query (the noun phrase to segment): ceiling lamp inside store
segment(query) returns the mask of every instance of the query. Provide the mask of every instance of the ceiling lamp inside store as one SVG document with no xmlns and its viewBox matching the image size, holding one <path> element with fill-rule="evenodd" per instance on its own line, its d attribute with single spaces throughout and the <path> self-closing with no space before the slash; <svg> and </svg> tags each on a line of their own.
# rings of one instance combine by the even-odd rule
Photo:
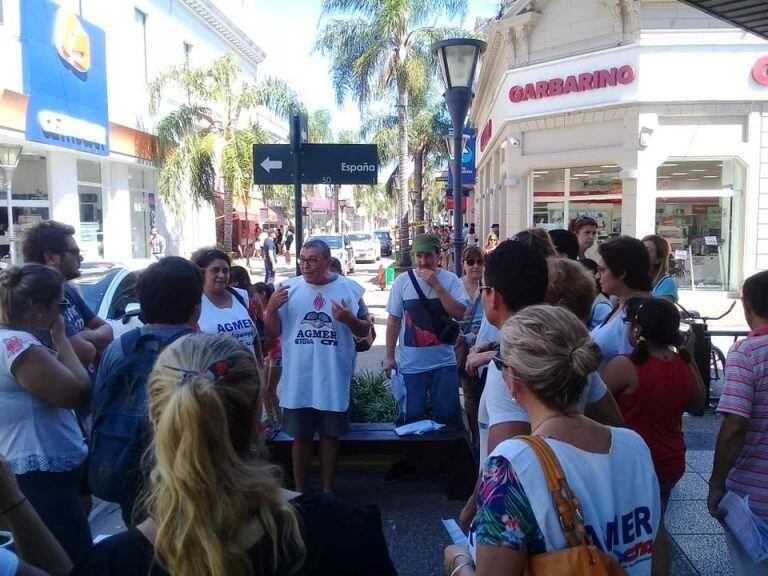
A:
<svg viewBox="0 0 768 576">
<path fill-rule="evenodd" d="M 680 0 L 684 3 L 761 37 L 768 40 L 768 10 L 766 10 L 766 0 Z"/>
</svg>

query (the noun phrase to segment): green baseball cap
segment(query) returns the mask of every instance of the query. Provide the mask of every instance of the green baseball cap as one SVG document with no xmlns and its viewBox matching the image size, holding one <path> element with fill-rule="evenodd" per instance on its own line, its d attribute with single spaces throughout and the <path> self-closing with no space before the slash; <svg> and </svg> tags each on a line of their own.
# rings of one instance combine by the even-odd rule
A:
<svg viewBox="0 0 768 576">
<path fill-rule="evenodd" d="M 441 242 L 439 236 L 432 234 L 418 234 L 414 236 L 413 245 L 413 251 L 416 253 L 422 252 L 423 253 L 431 253 L 440 248 Z"/>
</svg>

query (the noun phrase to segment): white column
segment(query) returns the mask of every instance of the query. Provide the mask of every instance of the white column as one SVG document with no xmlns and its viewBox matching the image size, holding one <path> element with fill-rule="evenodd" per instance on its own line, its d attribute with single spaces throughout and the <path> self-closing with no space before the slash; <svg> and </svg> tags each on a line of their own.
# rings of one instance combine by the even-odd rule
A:
<svg viewBox="0 0 768 576">
<path fill-rule="evenodd" d="M 127 260 L 133 258 L 131 227 L 133 207 L 131 203 L 128 185 L 128 171 L 129 167 L 127 164 L 111 163 L 110 177 L 103 180 L 109 187 L 105 187 L 103 192 L 104 214 L 103 228 L 104 232 L 104 254 L 105 260 L 114 260 L 118 261 Z"/>
<path fill-rule="evenodd" d="M 47 157 L 47 166 L 48 188 L 51 207 L 50 218 L 76 227 L 75 238 L 79 237 L 80 229 L 80 214 L 79 197 L 77 183 L 76 155 L 58 152 L 48 152 Z"/>
</svg>

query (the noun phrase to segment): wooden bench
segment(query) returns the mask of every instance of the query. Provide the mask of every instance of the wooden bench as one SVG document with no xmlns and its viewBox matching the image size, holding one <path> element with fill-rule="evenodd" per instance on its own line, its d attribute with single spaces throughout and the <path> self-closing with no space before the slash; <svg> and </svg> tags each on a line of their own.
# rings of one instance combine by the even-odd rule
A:
<svg viewBox="0 0 768 576">
<path fill-rule="evenodd" d="M 445 486 L 446 496 L 450 499 L 465 499 L 472 493 L 477 477 L 477 470 L 465 430 L 439 430 L 419 435 L 399 436 L 394 433 L 395 424 L 389 423 L 352 423 L 348 434 L 340 438 L 340 457 L 349 456 L 367 456 L 376 455 L 403 456 L 417 463 L 419 469 L 442 470 L 445 474 L 446 482 Z M 282 431 L 266 442 L 274 462 L 290 465 L 292 436 Z M 319 442 L 316 434 L 315 443 Z"/>
</svg>

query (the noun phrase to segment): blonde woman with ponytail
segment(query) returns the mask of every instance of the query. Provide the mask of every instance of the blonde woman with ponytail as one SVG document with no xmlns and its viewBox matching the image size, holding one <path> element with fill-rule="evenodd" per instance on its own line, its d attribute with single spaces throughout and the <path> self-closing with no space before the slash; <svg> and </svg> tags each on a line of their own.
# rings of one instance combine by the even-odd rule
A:
<svg viewBox="0 0 768 576">
<path fill-rule="evenodd" d="M 198 333 L 178 339 L 161 353 L 149 380 L 148 413 L 153 439 L 144 461 L 152 466 L 149 485 L 141 506 L 150 516 L 137 527 L 98 544 L 87 561 L 75 570 L 74 574 L 126 575 L 222 576 L 316 574 L 367 574 L 367 563 L 389 561 L 384 543 L 384 559 L 370 548 L 378 542 L 369 522 L 370 516 L 323 494 L 301 495 L 281 489 L 281 470 L 262 458 L 262 439 L 257 432 L 257 401 L 265 383 L 252 353 L 231 337 Z M 324 531 L 335 540 L 335 547 L 318 540 Z M 342 569 L 326 566 L 333 561 L 344 562 Z M 357 537 L 369 539 L 365 547 L 356 542 Z M 380 523 L 376 526 L 383 545 Z"/>
<path fill-rule="evenodd" d="M 570 487 L 581 505 L 587 533 L 593 543 L 615 558 L 628 575 L 635 576 L 651 574 L 651 547 L 659 524 L 659 492 L 649 451 L 638 434 L 627 429 L 604 426 L 579 413 L 576 406 L 586 386 L 587 378 L 601 363 L 600 351 L 583 324 L 573 313 L 558 307 L 539 305 L 525 308 L 506 321 L 501 332 L 501 351 L 494 361 L 502 372 L 511 394 L 529 415 L 532 435 L 543 438 L 560 463 Z M 500 443 L 486 460 L 478 491 L 478 509 L 469 531 L 470 550 L 451 546 L 445 552 L 446 571 L 454 576 L 468 576 L 476 573 L 517 576 L 524 574 L 528 556 L 562 549 L 568 546 L 539 461 L 527 442 L 513 438 Z"/>
</svg>

